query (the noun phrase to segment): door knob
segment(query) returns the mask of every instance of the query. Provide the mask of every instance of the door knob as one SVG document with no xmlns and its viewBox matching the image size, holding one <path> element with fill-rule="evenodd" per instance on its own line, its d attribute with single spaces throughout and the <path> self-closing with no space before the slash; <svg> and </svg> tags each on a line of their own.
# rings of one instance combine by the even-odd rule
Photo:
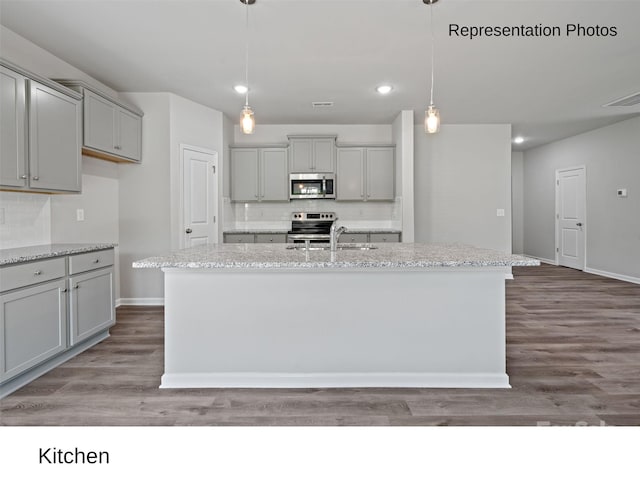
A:
<svg viewBox="0 0 640 480">
<path fill-rule="evenodd" d="M 192 233 L 192 229 L 190 228 L 188 228 L 184 231 L 188 234 Z"/>
<path fill-rule="evenodd" d="M 584 225 L 580 222 L 575 224 L 580 227 Z"/>
</svg>

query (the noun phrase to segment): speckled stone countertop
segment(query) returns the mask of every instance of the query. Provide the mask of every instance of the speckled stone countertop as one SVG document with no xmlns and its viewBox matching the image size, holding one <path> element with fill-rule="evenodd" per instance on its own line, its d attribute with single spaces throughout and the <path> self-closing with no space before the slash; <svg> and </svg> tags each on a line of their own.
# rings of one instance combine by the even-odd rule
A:
<svg viewBox="0 0 640 480">
<path fill-rule="evenodd" d="M 108 243 L 102 244 L 50 244 L 26 247 L 7 249 L 0 249 L 0 266 L 20 263 L 37 260 L 62 256 L 114 248 L 118 244 Z"/>
<path fill-rule="evenodd" d="M 493 267 L 532 266 L 540 265 L 538 260 L 465 245 L 453 244 L 415 244 L 399 243 L 385 244 L 374 244 L 377 248 L 370 250 L 340 250 L 333 253 L 327 250 L 299 250 L 287 249 L 285 244 L 222 244 L 204 245 L 178 251 L 163 256 L 151 257 L 133 263 L 134 268 L 234 269 L 294 269 L 397 268 L 470 267 Z"/>
</svg>

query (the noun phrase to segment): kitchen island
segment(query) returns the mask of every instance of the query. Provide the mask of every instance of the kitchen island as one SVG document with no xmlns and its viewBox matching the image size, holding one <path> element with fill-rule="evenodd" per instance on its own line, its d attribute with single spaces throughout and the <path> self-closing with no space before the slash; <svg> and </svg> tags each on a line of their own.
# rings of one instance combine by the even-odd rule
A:
<svg viewBox="0 0 640 480">
<path fill-rule="evenodd" d="M 165 371 L 161 381 L 162 388 L 246 387 L 251 388 L 387 387 L 433 387 L 508 388 L 505 345 L 505 279 L 511 275 L 511 266 L 539 265 L 538 260 L 462 245 L 376 244 L 374 249 L 347 248 L 338 251 L 289 249 L 284 245 L 257 244 L 235 245 L 202 245 L 133 263 L 134 268 L 161 268 L 165 276 Z"/>
</svg>

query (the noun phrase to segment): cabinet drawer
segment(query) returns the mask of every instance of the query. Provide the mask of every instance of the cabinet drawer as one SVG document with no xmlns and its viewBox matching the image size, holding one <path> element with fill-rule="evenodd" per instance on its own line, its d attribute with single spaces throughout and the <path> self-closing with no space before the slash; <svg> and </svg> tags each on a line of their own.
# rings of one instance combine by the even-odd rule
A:
<svg viewBox="0 0 640 480">
<path fill-rule="evenodd" d="M 364 243 L 368 242 L 368 233 L 350 233 L 347 231 L 340 235 L 339 239 L 339 243 Z"/>
<path fill-rule="evenodd" d="M 69 274 L 71 275 L 108 266 L 113 265 L 114 263 L 114 249 L 109 249 L 69 256 Z"/>
<path fill-rule="evenodd" d="M 256 234 L 256 243 L 286 243 L 286 234 Z"/>
<path fill-rule="evenodd" d="M 255 243 L 254 234 L 224 234 L 224 243 Z"/>
<path fill-rule="evenodd" d="M 386 242 L 390 243 L 393 242 L 400 242 L 400 233 L 370 233 L 370 243 L 382 243 Z"/>
<path fill-rule="evenodd" d="M 0 271 L 0 291 L 6 291 L 40 283 L 65 276 L 65 257 L 60 257 L 51 259 L 37 261 L 4 267 Z"/>
</svg>

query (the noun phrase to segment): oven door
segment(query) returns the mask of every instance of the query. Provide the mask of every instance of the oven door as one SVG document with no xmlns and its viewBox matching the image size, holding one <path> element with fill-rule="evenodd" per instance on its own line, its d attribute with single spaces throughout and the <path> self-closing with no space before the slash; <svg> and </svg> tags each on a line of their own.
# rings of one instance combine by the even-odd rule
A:
<svg viewBox="0 0 640 480">
<path fill-rule="evenodd" d="M 290 174 L 290 199 L 335 199 L 335 176 L 332 174 Z"/>
</svg>

